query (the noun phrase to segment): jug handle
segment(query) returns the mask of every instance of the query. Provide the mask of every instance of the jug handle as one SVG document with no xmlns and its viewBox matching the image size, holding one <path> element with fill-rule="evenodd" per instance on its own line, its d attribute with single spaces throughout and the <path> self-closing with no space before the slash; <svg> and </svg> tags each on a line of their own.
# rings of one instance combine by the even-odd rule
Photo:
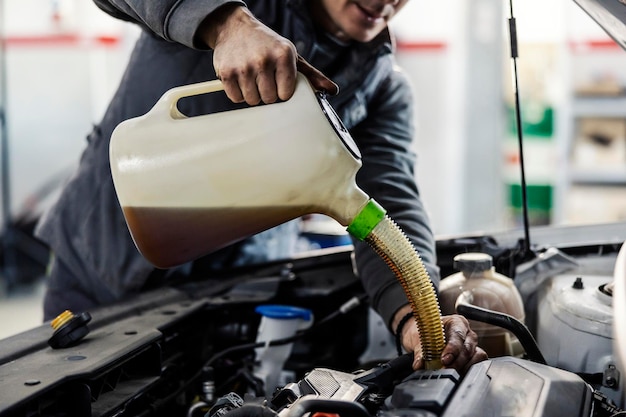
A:
<svg viewBox="0 0 626 417">
<path fill-rule="evenodd" d="M 169 90 L 162 96 L 158 103 L 159 108 L 166 109 L 172 119 L 185 119 L 189 118 L 178 110 L 177 104 L 180 99 L 191 96 L 221 91 L 225 88 L 220 80 L 209 81 L 176 87 Z"/>
</svg>

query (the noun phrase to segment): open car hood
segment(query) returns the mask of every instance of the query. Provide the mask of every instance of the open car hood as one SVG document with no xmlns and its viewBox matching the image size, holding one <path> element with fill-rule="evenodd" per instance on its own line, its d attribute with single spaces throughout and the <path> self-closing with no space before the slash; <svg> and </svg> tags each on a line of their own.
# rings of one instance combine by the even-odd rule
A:
<svg viewBox="0 0 626 417">
<path fill-rule="evenodd" d="M 614 39 L 623 49 L 626 49 L 626 0 L 574 0 L 580 7 L 606 31 L 608 35 Z"/>
<path fill-rule="evenodd" d="M 609 36 L 624 49 L 626 50 L 626 0 L 574 0 Z M 615 274 L 616 291 L 614 295 L 614 310 L 615 314 L 614 319 L 614 332 L 615 350 L 618 360 L 621 364 L 622 370 L 626 370 L 626 314 L 624 313 L 626 310 L 626 245 L 622 248 L 619 259 L 616 265 Z"/>
</svg>

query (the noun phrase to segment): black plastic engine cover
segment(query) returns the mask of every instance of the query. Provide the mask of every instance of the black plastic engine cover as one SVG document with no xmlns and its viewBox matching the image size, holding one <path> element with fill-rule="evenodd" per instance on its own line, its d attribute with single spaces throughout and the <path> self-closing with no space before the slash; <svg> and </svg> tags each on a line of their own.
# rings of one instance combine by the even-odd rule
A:
<svg viewBox="0 0 626 417">
<path fill-rule="evenodd" d="M 504 357 L 488 360 L 474 365 L 466 375 L 454 394 L 442 417 L 483 417 L 496 416 L 519 417 L 558 416 L 577 417 L 591 417 L 592 409 L 593 391 L 579 376 L 573 373 L 513 357 Z"/>
</svg>

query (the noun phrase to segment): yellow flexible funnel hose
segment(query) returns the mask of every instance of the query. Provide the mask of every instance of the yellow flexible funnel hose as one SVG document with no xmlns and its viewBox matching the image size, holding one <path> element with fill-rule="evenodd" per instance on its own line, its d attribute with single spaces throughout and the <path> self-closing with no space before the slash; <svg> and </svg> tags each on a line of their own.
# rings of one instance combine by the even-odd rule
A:
<svg viewBox="0 0 626 417">
<path fill-rule="evenodd" d="M 422 351 L 426 369 L 438 369 L 442 368 L 441 356 L 445 343 L 441 313 L 434 287 L 419 255 L 410 241 L 390 217 L 386 216 L 380 221 L 364 239 L 381 257 L 394 273 L 401 283 L 412 308 L 420 336 Z"/>
</svg>

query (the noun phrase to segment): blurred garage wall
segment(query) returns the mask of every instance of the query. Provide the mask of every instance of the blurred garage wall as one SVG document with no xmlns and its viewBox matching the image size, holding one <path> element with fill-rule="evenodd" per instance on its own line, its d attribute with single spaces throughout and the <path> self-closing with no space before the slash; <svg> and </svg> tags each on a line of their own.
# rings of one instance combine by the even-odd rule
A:
<svg viewBox="0 0 626 417">
<path fill-rule="evenodd" d="M 5 104 L 10 186 L 8 196 L 13 217 L 29 209 L 37 211 L 47 202 L 41 201 L 50 186 L 66 177 L 76 163 L 92 125 L 99 120 L 124 68 L 136 32 L 134 27 L 114 20 L 99 10 L 91 1 L 61 0 L 3 0 L 3 64 L 1 69 L 5 82 Z"/>
</svg>

